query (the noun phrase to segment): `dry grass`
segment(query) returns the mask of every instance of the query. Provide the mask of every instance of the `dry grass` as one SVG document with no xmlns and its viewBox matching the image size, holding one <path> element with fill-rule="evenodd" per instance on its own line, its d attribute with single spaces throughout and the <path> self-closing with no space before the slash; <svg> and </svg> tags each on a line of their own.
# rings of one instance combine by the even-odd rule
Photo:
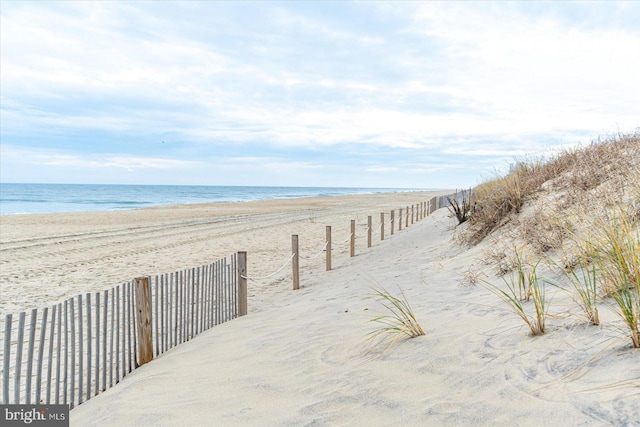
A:
<svg viewBox="0 0 640 427">
<path fill-rule="evenodd" d="M 564 151 L 548 159 L 532 159 L 518 162 L 515 168 L 507 175 L 484 182 L 473 189 L 472 202 L 475 208 L 469 219 L 469 225 L 465 231 L 463 238 L 467 244 L 476 244 L 498 228 L 508 223 L 523 210 L 524 205 L 544 191 L 552 192 L 557 195 L 552 206 L 545 206 L 545 215 L 537 218 L 533 222 L 538 230 L 547 230 L 546 236 L 539 233 L 528 233 L 542 251 L 558 248 L 566 237 L 563 233 L 563 220 L 570 217 L 573 210 L 586 207 L 591 210 L 596 206 L 604 206 L 628 197 L 632 186 L 630 182 L 638 182 L 640 158 L 640 132 L 629 135 L 621 135 L 595 141 L 587 146 Z M 635 187 L 635 203 L 640 207 L 640 194 Z"/>
<path fill-rule="evenodd" d="M 541 204 L 534 207 L 534 211 L 533 215 L 522 219 L 520 228 L 523 239 L 528 245 L 534 253 L 543 254 L 551 250 L 558 250 L 562 248 L 565 241 L 573 230 L 573 225 L 571 219 L 554 209 L 547 209 Z"/>
<path fill-rule="evenodd" d="M 485 274 L 478 270 L 476 270 L 471 266 L 467 271 L 461 273 L 461 277 L 459 281 L 459 284 L 464 287 L 473 287 L 477 285 L 481 281 L 481 277 L 486 276 Z"/>
</svg>

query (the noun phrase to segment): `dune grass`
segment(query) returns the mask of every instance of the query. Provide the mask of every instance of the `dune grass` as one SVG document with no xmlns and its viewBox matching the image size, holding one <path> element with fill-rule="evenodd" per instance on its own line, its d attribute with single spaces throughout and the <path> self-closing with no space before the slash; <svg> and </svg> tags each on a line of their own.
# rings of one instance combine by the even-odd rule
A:
<svg viewBox="0 0 640 427">
<path fill-rule="evenodd" d="M 597 326 L 601 319 L 597 305 L 601 300 L 618 315 L 629 332 L 633 346 L 640 349 L 640 128 L 633 133 L 600 138 L 588 145 L 567 149 L 550 156 L 520 160 L 507 174 L 486 181 L 472 189 L 472 209 L 467 224 L 456 237 L 462 244 L 475 245 L 489 236 L 497 243 L 492 245 L 485 261 L 498 266 L 504 286 L 494 286 L 483 280 L 484 284 L 526 322 L 534 336 L 544 333 L 548 304 L 545 293 L 545 283 L 569 290 L 589 322 Z M 564 276 L 559 284 L 539 280 L 536 266 L 526 266 L 519 251 L 535 254 L 540 259 L 559 259 Z M 515 255 L 509 248 L 518 245 Z M 528 306 L 529 299 L 533 299 L 533 307 Z"/>
<path fill-rule="evenodd" d="M 598 302 L 598 277 L 596 265 L 594 262 L 594 249 L 584 249 L 588 256 L 579 256 L 577 260 L 577 265 L 573 266 L 560 266 L 556 263 L 551 263 L 561 271 L 571 286 L 571 295 L 574 300 L 580 307 L 582 311 L 589 323 L 596 326 L 600 324 L 597 302 Z M 547 282 L 563 291 L 567 289 L 557 284 L 547 281 Z"/>
<path fill-rule="evenodd" d="M 486 280 L 481 280 L 486 288 L 504 302 L 506 303 L 510 310 L 519 316 L 529 328 L 532 335 L 537 336 L 545 333 L 546 329 L 545 325 L 548 308 L 548 301 L 546 297 L 546 291 L 545 282 L 538 277 L 537 270 L 539 262 L 527 269 L 524 262 L 522 253 L 516 250 L 517 267 L 508 275 L 500 276 L 507 290 Z M 534 312 L 530 313 L 531 309 L 527 309 L 527 302 L 531 299 L 533 302 Z"/>
<path fill-rule="evenodd" d="M 368 339 L 374 341 L 374 347 L 385 341 L 389 341 L 387 349 L 393 345 L 400 339 L 404 337 L 413 338 L 420 336 L 425 335 L 423 330 L 418 322 L 408 301 L 403 291 L 399 287 L 400 295 L 398 298 L 382 287 L 373 288 L 373 295 L 379 298 L 379 303 L 384 307 L 388 314 L 377 316 L 369 321 L 376 324 L 376 328 L 367 335 Z"/>
<path fill-rule="evenodd" d="M 602 219 L 598 221 L 600 236 L 590 242 L 595 249 L 595 261 L 598 265 L 601 278 L 601 287 L 607 298 L 605 301 L 624 322 L 629 329 L 632 342 L 634 348 L 640 348 L 640 230 L 633 215 L 623 210 L 618 210 L 608 219 Z"/>
</svg>

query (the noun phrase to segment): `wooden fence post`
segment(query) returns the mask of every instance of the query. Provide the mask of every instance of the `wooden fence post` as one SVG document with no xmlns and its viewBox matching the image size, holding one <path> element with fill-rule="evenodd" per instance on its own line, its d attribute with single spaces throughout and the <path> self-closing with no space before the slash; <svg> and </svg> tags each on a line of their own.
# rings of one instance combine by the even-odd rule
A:
<svg viewBox="0 0 640 427">
<path fill-rule="evenodd" d="M 12 314 L 6 314 L 5 319 L 4 341 L 3 366 L 3 395 L 2 402 L 5 406 L 9 404 L 10 389 L 10 385 L 9 381 L 10 377 L 10 357 L 11 341 L 12 319 Z M 18 401 L 13 403 L 19 403 Z"/>
<path fill-rule="evenodd" d="M 326 226 L 326 271 L 330 271 L 332 268 L 331 262 L 332 260 L 332 237 L 331 226 Z"/>
<path fill-rule="evenodd" d="M 402 216 L 403 210 L 401 207 L 399 210 L 399 230 L 402 230 Z"/>
<path fill-rule="evenodd" d="M 152 340 L 151 319 L 150 294 L 149 277 L 140 277 L 135 279 L 135 299 L 137 316 L 136 317 L 138 353 L 139 359 L 137 364 L 140 366 L 154 359 L 153 358 Z"/>
<path fill-rule="evenodd" d="M 380 219 L 381 225 L 380 229 L 381 231 L 381 239 L 383 242 L 384 238 L 384 215 L 383 211 L 380 215 Z"/>
<path fill-rule="evenodd" d="M 292 250 L 293 258 L 292 262 L 293 274 L 293 290 L 299 290 L 299 260 L 298 239 L 298 235 L 292 235 Z"/>
<path fill-rule="evenodd" d="M 414 222 L 414 216 L 415 218 L 414 210 L 414 206 L 417 208 L 417 205 L 413 205 L 411 205 L 411 223 L 413 226 Z M 416 212 L 417 214 L 417 209 L 416 210 L 415 214 Z"/>
<path fill-rule="evenodd" d="M 355 220 L 351 220 L 351 224 L 350 245 L 350 257 L 354 257 L 355 255 L 355 236 L 356 222 Z"/>
<path fill-rule="evenodd" d="M 372 245 L 372 216 L 368 216 L 368 222 L 367 220 L 368 227 L 367 246 L 369 249 Z"/>
<path fill-rule="evenodd" d="M 391 218 L 390 220 L 391 230 L 390 234 L 393 235 L 394 233 L 394 228 L 395 224 L 394 217 L 394 210 L 391 210 Z"/>
<path fill-rule="evenodd" d="M 406 210 L 405 223 L 405 228 L 408 228 L 409 224 L 409 206 L 406 206 Z"/>
<path fill-rule="evenodd" d="M 237 252 L 237 267 L 238 293 L 237 297 L 238 303 L 238 317 L 242 316 L 247 315 L 248 311 L 248 302 L 247 271 L 247 252 L 241 251 L 243 252 Z"/>
</svg>

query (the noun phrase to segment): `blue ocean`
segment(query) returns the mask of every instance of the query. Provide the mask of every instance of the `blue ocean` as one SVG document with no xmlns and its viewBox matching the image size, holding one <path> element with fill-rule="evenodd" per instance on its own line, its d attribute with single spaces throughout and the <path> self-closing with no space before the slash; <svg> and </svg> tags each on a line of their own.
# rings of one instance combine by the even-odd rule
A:
<svg viewBox="0 0 640 427">
<path fill-rule="evenodd" d="M 116 210 L 140 208 L 163 205 L 217 202 L 234 202 L 273 199 L 298 198 L 304 197 L 386 193 L 391 192 L 419 191 L 416 189 L 382 188 L 293 187 L 243 186 L 182 186 L 160 185 L 109 185 L 87 184 L 38 184 L 0 183 L 0 215 L 13 214 Z"/>
</svg>

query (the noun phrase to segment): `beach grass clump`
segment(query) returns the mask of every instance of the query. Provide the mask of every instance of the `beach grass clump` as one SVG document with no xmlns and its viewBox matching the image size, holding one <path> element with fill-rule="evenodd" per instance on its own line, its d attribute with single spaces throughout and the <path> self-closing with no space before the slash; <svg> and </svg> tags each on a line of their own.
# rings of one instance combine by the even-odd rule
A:
<svg viewBox="0 0 640 427">
<path fill-rule="evenodd" d="M 413 338 L 420 336 L 425 335 L 423 330 L 418 322 L 408 301 L 403 291 L 399 287 L 400 297 L 395 296 L 384 288 L 380 286 L 373 289 L 374 295 L 379 298 L 379 302 L 388 313 L 375 317 L 369 321 L 376 324 L 376 328 L 367 335 L 369 340 L 377 340 L 376 345 L 384 341 L 389 340 L 388 348 L 404 337 Z"/>
<path fill-rule="evenodd" d="M 595 251 L 595 257 L 600 273 L 600 282 L 607 301 L 613 310 L 624 322 L 629 329 L 632 342 L 634 348 L 640 348 L 640 229 L 632 214 L 620 209 L 608 219 L 600 219 L 597 230 L 599 236 L 590 243 Z"/>
<path fill-rule="evenodd" d="M 576 260 L 576 265 L 560 267 L 558 264 L 554 264 L 563 274 L 571 286 L 570 291 L 573 299 L 578 304 L 589 323 L 596 326 L 600 324 L 597 302 L 598 302 L 598 274 L 595 262 L 594 249 L 584 249 L 588 256 L 579 255 Z M 567 289 L 556 284 L 548 281 L 546 282 L 562 290 Z"/>
<path fill-rule="evenodd" d="M 546 320 L 549 304 L 546 295 L 545 281 L 541 280 L 537 273 L 537 269 L 539 262 L 527 268 L 522 260 L 522 254 L 516 251 L 517 266 L 509 275 L 500 276 L 507 290 L 486 280 L 482 281 L 487 289 L 508 305 L 507 306 L 525 322 L 534 336 L 544 334 L 546 330 Z M 533 301 L 533 313 L 527 308 L 529 299 Z"/>
</svg>

